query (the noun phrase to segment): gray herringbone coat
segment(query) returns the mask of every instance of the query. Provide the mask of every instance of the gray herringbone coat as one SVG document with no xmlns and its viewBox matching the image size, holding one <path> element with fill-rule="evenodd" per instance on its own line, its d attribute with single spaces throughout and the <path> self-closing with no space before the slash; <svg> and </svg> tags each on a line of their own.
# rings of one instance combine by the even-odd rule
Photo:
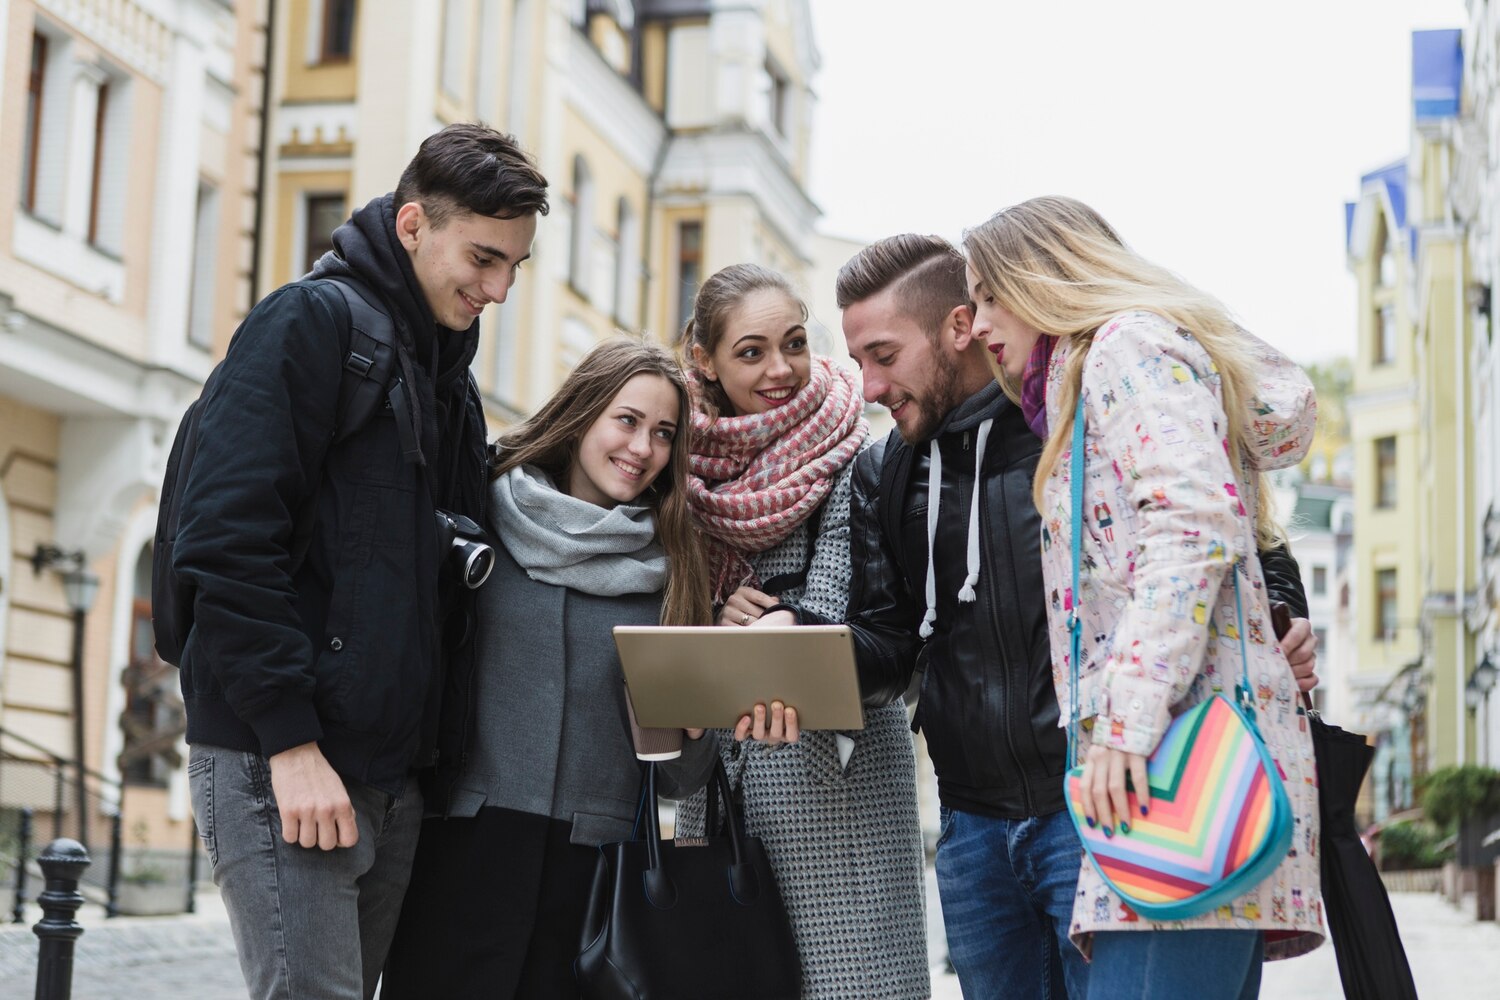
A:
<svg viewBox="0 0 1500 1000">
<path fill-rule="evenodd" d="M 792 922 L 803 967 L 803 998 L 918 1000 L 931 996 L 925 934 L 923 858 L 918 821 L 913 743 L 904 708 L 900 703 L 866 711 L 864 730 L 852 734 L 855 745 L 846 767 L 841 767 L 833 731 L 804 732 L 798 743 L 772 749 L 750 740 L 737 745 L 729 732 L 721 732 L 719 744 L 732 780 L 742 780 L 748 832 L 763 838 Z M 851 566 L 849 550 L 850 464 L 841 472 L 821 512 L 821 525 L 804 589 L 781 593 L 782 598 L 839 620 L 845 615 Z M 804 524 L 779 546 L 751 558 L 761 580 L 807 567 L 808 527 Z M 702 831 L 704 798 L 701 792 L 679 806 L 678 829 L 690 834 Z"/>
</svg>

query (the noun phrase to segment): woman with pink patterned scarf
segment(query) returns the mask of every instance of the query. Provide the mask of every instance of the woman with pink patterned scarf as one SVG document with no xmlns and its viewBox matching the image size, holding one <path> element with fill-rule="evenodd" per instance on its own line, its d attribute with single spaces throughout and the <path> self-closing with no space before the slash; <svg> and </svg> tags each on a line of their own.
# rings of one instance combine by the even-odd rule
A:
<svg viewBox="0 0 1500 1000">
<path fill-rule="evenodd" d="M 783 276 L 754 265 L 734 265 L 713 275 L 701 288 L 682 340 L 696 399 L 688 498 L 708 551 L 718 625 L 734 628 L 798 624 L 791 602 L 840 621 L 846 612 L 850 572 L 849 517 L 851 466 L 869 435 L 858 377 L 811 353 L 806 327 L 807 309 Z M 760 705 L 719 741 L 732 782 L 741 787 L 748 830 L 764 840 L 796 935 L 806 998 L 927 998 L 930 992 L 925 936 L 922 854 L 916 801 L 914 752 L 904 707 L 900 703 L 866 711 L 863 731 L 800 731 L 794 706 Z M 686 834 L 702 831 L 702 793 L 679 806 L 678 829 Z"/>
</svg>

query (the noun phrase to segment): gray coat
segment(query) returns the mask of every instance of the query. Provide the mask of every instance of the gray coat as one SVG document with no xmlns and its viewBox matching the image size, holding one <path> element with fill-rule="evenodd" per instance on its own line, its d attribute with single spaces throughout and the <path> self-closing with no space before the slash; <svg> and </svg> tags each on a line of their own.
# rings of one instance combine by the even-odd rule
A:
<svg viewBox="0 0 1500 1000">
<path fill-rule="evenodd" d="M 913 743 L 904 707 L 899 703 L 865 710 L 865 729 L 850 734 L 855 746 L 846 766 L 841 765 L 834 731 L 803 732 L 798 743 L 772 748 L 752 740 L 737 745 L 728 733 L 721 733 L 721 747 L 731 779 L 742 786 L 746 829 L 763 840 L 791 919 L 802 965 L 803 1000 L 914 1000 L 931 996 L 925 932 L 923 857 L 918 821 Z M 852 462 L 840 473 L 820 513 L 820 529 L 808 560 L 809 526 L 801 525 L 782 544 L 752 557 L 751 563 L 762 580 L 808 568 L 805 587 L 781 592 L 781 597 L 839 621 L 845 615 L 851 569 L 849 531 Z M 678 828 L 689 834 L 703 830 L 704 794 L 698 793 L 678 808 Z"/>
<path fill-rule="evenodd" d="M 614 625 L 657 625 L 663 593 L 602 597 L 532 580 L 502 546 L 496 546 L 496 567 L 478 596 L 480 635 L 487 638 L 477 672 L 475 729 L 469 753 L 455 786 L 449 815 L 474 816 L 482 806 L 508 809 L 570 822 L 573 844 L 596 846 L 630 837 L 638 800 L 640 773 L 630 737 L 621 669 L 611 633 Z M 658 767 L 661 795 L 680 798 L 703 786 L 712 771 L 717 741 L 712 732 L 699 741 L 685 741 L 683 757 Z"/>
</svg>

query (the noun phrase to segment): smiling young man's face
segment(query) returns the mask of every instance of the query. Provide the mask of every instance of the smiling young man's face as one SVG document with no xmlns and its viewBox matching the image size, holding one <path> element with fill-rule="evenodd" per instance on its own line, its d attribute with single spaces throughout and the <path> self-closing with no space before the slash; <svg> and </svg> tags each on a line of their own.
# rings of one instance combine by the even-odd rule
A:
<svg viewBox="0 0 1500 1000">
<path fill-rule="evenodd" d="M 861 369 L 865 400 L 887 406 L 903 439 L 914 443 L 929 439 L 947 415 L 967 397 L 964 369 L 956 353 L 944 341 L 944 331 L 928 332 L 897 303 L 894 289 L 889 288 L 869 298 L 849 305 L 843 310 L 843 329 L 849 354 Z"/>
<path fill-rule="evenodd" d="M 499 219 L 458 210 L 448 216 L 440 226 L 433 226 L 430 218 L 418 202 L 408 202 L 397 211 L 397 234 L 410 255 L 413 268 L 428 305 L 439 325 L 454 330 L 467 330 L 490 303 L 503 303 L 523 261 L 529 258 L 537 227 L 536 215 L 527 215 L 512 219 Z"/>
</svg>

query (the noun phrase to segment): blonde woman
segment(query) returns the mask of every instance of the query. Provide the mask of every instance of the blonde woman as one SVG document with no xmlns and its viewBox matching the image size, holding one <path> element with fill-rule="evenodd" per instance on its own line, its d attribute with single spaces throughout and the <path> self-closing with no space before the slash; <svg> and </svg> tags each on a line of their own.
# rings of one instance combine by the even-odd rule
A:
<svg viewBox="0 0 1500 1000">
<path fill-rule="evenodd" d="M 1283 356 L 1238 328 L 1216 301 L 1130 251 L 1094 211 L 1073 199 L 1048 197 L 1012 206 L 965 234 L 969 286 L 976 310 L 975 327 L 1012 389 L 1041 381 L 1047 442 L 1038 465 L 1034 498 L 1043 519 L 1043 565 L 1049 591 L 1071 587 L 1070 443 L 1076 402 L 1082 394 L 1086 428 L 1082 574 L 1078 599 L 1085 637 L 1076 695 L 1086 813 L 1115 836 L 1130 836 L 1124 781 L 1143 789 L 1145 762 L 1173 716 L 1233 683 L 1246 670 L 1257 693 L 1257 721 L 1292 801 L 1297 826 L 1291 853 L 1273 874 L 1228 905 L 1199 918 L 1166 924 L 1143 920 L 1116 897 L 1086 860 L 1080 876 L 1070 936 L 1093 957 L 1088 996 L 1255 997 L 1263 959 L 1299 955 L 1322 943 L 1315 774 L 1307 725 L 1293 698 L 1298 684 L 1271 630 L 1265 579 L 1255 551 L 1275 533 L 1259 505 L 1260 472 L 1299 461 L 1311 438 L 1316 408 L 1308 379 Z M 1049 617 L 1058 704 L 1071 704 L 1067 609 L 1055 604 Z M 1247 662 L 1241 662 L 1234 578 L 1241 579 Z"/>
</svg>

